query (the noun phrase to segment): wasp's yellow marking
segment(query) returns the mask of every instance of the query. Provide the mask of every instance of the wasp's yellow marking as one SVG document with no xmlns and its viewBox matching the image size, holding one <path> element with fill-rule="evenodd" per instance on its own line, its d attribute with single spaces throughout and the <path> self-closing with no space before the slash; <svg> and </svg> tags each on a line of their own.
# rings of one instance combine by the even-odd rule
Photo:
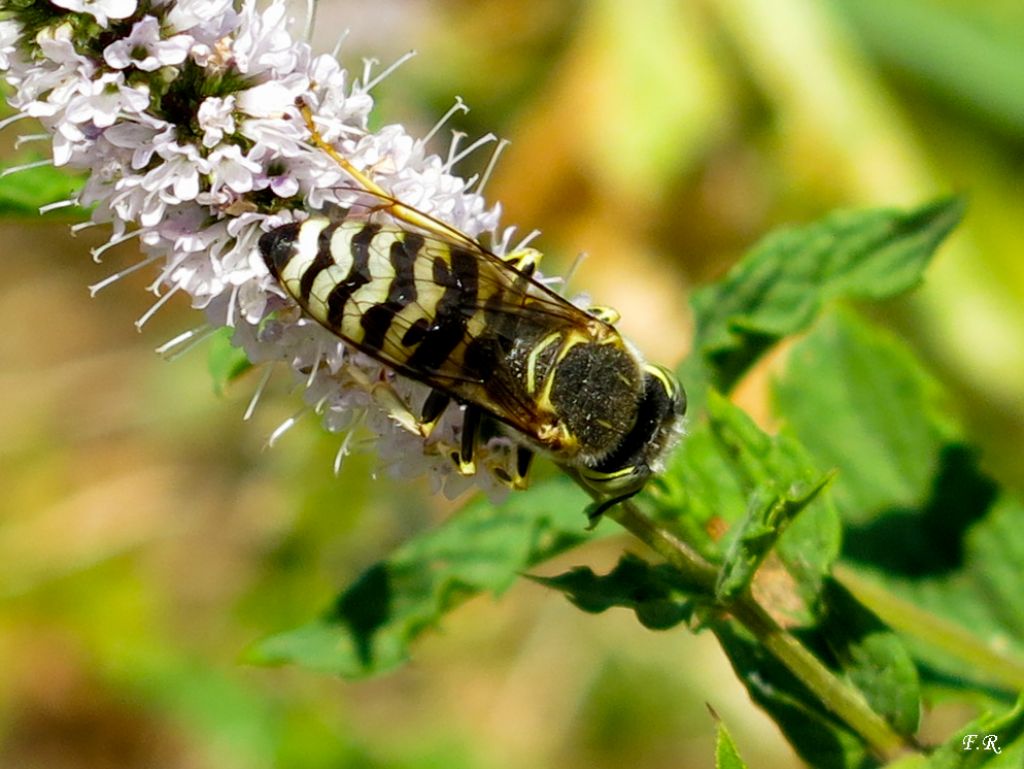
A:
<svg viewBox="0 0 1024 769">
<path fill-rule="evenodd" d="M 537 357 L 549 347 L 561 339 L 561 332 L 554 332 L 543 339 L 538 343 L 530 353 L 527 362 L 527 373 L 526 388 L 528 393 L 532 394 L 536 392 L 536 377 Z"/>
</svg>

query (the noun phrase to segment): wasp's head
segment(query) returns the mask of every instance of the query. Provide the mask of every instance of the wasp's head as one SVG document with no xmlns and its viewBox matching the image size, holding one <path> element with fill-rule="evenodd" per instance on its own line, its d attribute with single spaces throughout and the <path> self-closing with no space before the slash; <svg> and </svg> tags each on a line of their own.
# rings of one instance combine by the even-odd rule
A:
<svg viewBox="0 0 1024 769">
<path fill-rule="evenodd" d="M 608 497 L 627 497 L 639 490 L 653 472 L 659 471 L 662 459 L 681 433 L 681 419 L 686 409 L 686 398 L 684 390 L 673 374 L 661 366 L 644 364 L 643 393 L 638 403 L 632 428 L 626 433 L 616 448 L 596 463 L 580 466 L 578 470 L 580 477 L 593 489 Z"/>
</svg>

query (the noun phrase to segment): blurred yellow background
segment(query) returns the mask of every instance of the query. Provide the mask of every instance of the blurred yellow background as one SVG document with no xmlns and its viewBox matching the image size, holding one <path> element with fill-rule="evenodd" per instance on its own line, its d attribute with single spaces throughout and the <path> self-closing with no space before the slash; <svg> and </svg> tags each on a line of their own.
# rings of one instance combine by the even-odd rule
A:
<svg viewBox="0 0 1024 769">
<path fill-rule="evenodd" d="M 713 706 L 754 767 L 788 767 L 797 761 L 769 721 L 753 708 L 710 637 L 645 631 L 626 611 L 584 616 L 556 594 L 524 580 L 499 601 L 477 598 L 420 643 L 412 665 L 384 679 L 354 684 L 296 669 L 263 670 L 237 662 L 247 643 L 315 617 L 343 585 L 409 535 L 443 518 L 454 506 L 428 495 L 425 482 L 370 477 L 371 457 L 356 454 L 335 480 L 330 467 L 338 442 L 308 416 L 268 451 L 266 436 L 301 405 L 281 373 L 251 422 L 240 418 L 260 376 L 250 374 L 220 398 L 213 391 L 202 347 L 168 364 L 152 349 L 203 319 L 174 298 L 139 334 L 132 324 L 156 299 L 144 290 L 152 275 L 132 275 L 90 299 L 86 287 L 136 260 L 131 245 L 112 250 L 98 266 L 88 254 L 106 235 L 90 229 L 71 239 L 64 224 L 2 221 L 0 383 L 0 767 L 216 769 L 278 767 L 520 769 L 713 767 Z M 376 88 L 378 125 L 402 121 L 414 135 L 425 133 L 459 94 L 473 109 L 453 124 L 473 137 L 492 131 L 512 141 L 487 190 L 510 224 L 541 229 L 546 272 L 558 273 L 581 252 L 588 254 L 569 287 L 622 311 L 622 328 L 650 358 L 674 366 L 688 350 L 690 288 L 721 275 L 758 237 L 781 224 L 805 222 L 836 206 L 909 205 L 956 190 L 970 195 L 969 215 L 916 294 L 868 311 L 909 339 L 949 387 L 955 409 L 983 449 L 985 466 L 1019 492 L 1024 465 L 1024 55 L 1024 8 L 1018 0 L 725 0 L 549 2 L 323 1 L 314 43 L 324 51 L 348 28 L 342 61 L 358 71 L 363 55 L 389 62 L 413 47 L 420 54 Z M 605 569 L 623 546 L 614 540 L 571 553 L 544 573 L 583 563 Z M 769 422 L 766 391 L 774 360 L 740 388 L 744 405 Z M 7 163 L 17 128 L 0 135 Z M 486 151 L 467 163 L 466 174 L 486 163 Z"/>
</svg>

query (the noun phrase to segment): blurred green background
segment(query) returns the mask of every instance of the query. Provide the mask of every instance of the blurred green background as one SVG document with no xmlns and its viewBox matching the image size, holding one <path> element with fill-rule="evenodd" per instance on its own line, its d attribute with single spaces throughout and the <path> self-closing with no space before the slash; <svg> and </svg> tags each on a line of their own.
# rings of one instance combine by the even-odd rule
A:
<svg viewBox="0 0 1024 769">
<path fill-rule="evenodd" d="M 371 477 L 372 457 L 357 453 L 335 480 L 330 467 L 338 442 L 308 416 L 268 451 L 265 439 L 301 402 L 280 373 L 251 422 L 240 419 L 260 375 L 251 373 L 221 397 L 213 392 L 202 347 L 169 364 L 151 350 L 203 319 L 174 299 L 138 334 L 131 323 L 153 303 L 148 275 L 133 275 L 90 299 L 86 287 L 137 259 L 131 246 L 114 249 L 97 266 L 87 252 L 106 236 L 90 229 L 71 239 L 65 224 L 52 220 L 3 221 L 0 383 L 0 767 L 71 767 L 512 769 L 713 766 L 713 706 L 755 767 L 787 767 L 797 761 L 769 721 L 753 709 L 710 637 L 645 631 L 626 611 L 586 616 L 540 586 L 523 581 L 500 600 L 475 599 L 421 643 L 411 666 L 380 680 L 350 684 L 300 669 L 255 669 L 238 662 L 248 643 L 315 617 L 354 576 L 412 533 L 443 519 L 457 506 L 429 495 L 426 482 Z M 473 137 L 491 131 L 512 140 L 488 189 L 511 224 L 540 229 L 549 273 L 588 253 L 570 288 L 621 310 L 625 332 L 654 360 L 675 365 L 688 350 L 690 287 L 719 277 L 760 235 L 783 223 L 807 221 L 836 206 L 909 205 L 955 190 L 970 195 L 969 215 L 915 295 L 868 311 L 910 340 L 950 389 L 954 406 L 983 450 L 984 465 L 1007 485 L 1024 490 L 1024 215 L 1024 5 L 1018 0 L 696 0 L 676 2 L 337 2 L 323 0 L 315 44 L 324 51 L 348 27 L 342 60 L 358 71 L 363 55 L 389 62 L 413 47 L 420 55 L 376 88 L 378 125 L 398 121 L 422 135 L 460 94 L 473 109 L 453 124 Z M 744 381 L 737 397 L 764 425 L 772 426 L 765 388 L 785 350 Z M 619 539 L 573 552 L 543 573 L 582 563 L 610 567 L 624 543 Z M 925 723 L 939 737 L 961 718 L 939 710 Z M 4 161 L 15 159 L 13 127 L 2 134 Z"/>
</svg>

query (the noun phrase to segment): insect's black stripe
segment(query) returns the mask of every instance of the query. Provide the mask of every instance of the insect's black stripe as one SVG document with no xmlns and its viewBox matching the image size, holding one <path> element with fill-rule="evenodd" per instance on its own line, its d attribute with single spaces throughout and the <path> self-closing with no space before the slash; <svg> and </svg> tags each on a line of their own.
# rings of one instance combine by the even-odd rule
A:
<svg viewBox="0 0 1024 769">
<path fill-rule="evenodd" d="M 336 223 L 332 223 L 322 229 L 318 236 L 318 245 L 315 257 L 303 273 L 300 280 L 299 301 L 304 305 L 308 304 L 311 292 L 315 281 L 322 271 L 335 263 L 332 257 L 330 245 L 332 236 L 339 225 Z"/>
<path fill-rule="evenodd" d="M 410 357 L 408 363 L 411 368 L 437 369 L 448 358 L 465 336 L 469 316 L 476 305 L 479 279 L 477 257 L 466 250 L 452 247 L 450 251 L 450 264 L 440 257 L 435 258 L 433 264 L 433 279 L 436 284 L 445 288 L 436 306 L 433 322 L 426 331 L 421 342 Z"/>
<path fill-rule="evenodd" d="M 362 344 L 369 348 L 379 350 L 383 348 L 386 335 L 395 316 L 403 309 L 416 300 L 417 296 L 414 269 L 415 260 L 424 243 L 424 238 L 416 233 L 403 233 L 402 239 L 393 241 L 389 256 L 395 274 L 390 283 L 387 296 L 384 302 L 372 306 L 364 313 L 360 321 L 364 334 Z"/>
<path fill-rule="evenodd" d="M 406 331 L 401 340 L 401 344 L 406 347 L 412 347 L 419 343 L 425 336 L 430 327 L 430 323 L 426 318 L 420 317 Z"/>
<path fill-rule="evenodd" d="M 301 225 L 297 223 L 290 223 L 263 234 L 259 241 L 259 247 L 268 268 L 273 276 L 279 279 L 289 261 L 294 257 L 294 246 L 297 239 Z"/>
<path fill-rule="evenodd" d="M 483 339 L 479 338 L 471 340 L 466 346 L 463 358 L 463 366 L 464 372 L 469 378 L 486 382 L 490 380 L 498 365 L 497 345 L 493 339 Z"/>
<path fill-rule="evenodd" d="M 519 326 L 520 322 L 518 313 L 512 313 L 503 311 L 509 299 L 500 292 L 496 292 L 487 299 L 483 307 L 485 322 L 488 328 L 492 330 L 503 355 L 510 355 L 521 332 Z"/>
<path fill-rule="evenodd" d="M 370 282 L 371 276 L 369 265 L 370 248 L 374 237 L 380 229 L 380 225 L 368 224 L 352 237 L 350 245 L 352 260 L 348 275 L 332 288 L 327 298 L 327 323 L 330 328 L 341 331 L 346 301 L 360 288 Z"/>
</svg>

